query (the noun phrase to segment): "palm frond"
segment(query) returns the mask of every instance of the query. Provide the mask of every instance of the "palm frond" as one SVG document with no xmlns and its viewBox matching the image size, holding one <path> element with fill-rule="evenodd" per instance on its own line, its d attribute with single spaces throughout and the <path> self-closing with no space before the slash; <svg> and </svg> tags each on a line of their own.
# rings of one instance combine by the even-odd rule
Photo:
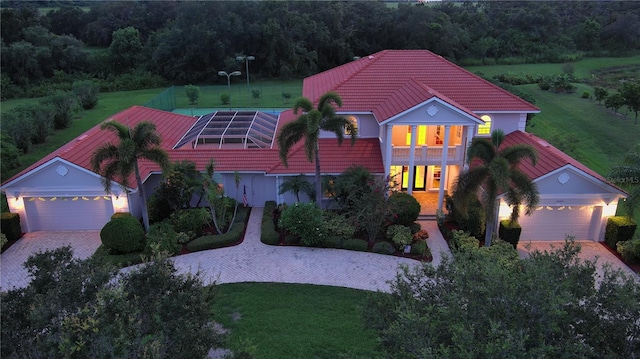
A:
<svg viewBox="0 0 640 359">
<path fill-rule="evenodd" d="M 169 160 L 169 157 L 166 151 L 160 148 L 151 148 L 147 149 L 140 153 L 139 158 L 145 159 L 153 162 L 158 164 L 161 168 L 163 173 L 168 173 L 171 167 L 171 164 Z"/>
<path fill-rule="evenodd" d="M 103 162 L 113 160 L 118 160 L 118 149 L 115 145 L 111 144 L 104 144 L 96 149 L 91 159 L 91 166 L 94 172 L 99 173 L 101 172 L 101 166 Z"/>
<path fill-rule="evenodd" d="M 496 154 L 496 150 L 490 142 L 485 139 L 481 138 L 473 138 L 472 142 L 467 151 L 467 163 L 471 163 L 474 158 L 480 159 L 483 163 L 487 164 L 492 161 Z"/>
<path fill-rule="evenodd" d="M 509 186 L 509 179 L 510 169 L 509 162 L 505 158 L 501 157 L 497 157 L 488 164 L 491 180 L 499 190 L 506 190 Z"/>
<path fill-rule="evenodd" d="M 313 106 L 312 102 L 308 99 L 303 97 L 297 99 L 294 105 L 293 109 L 296 116 L 301 109 L 304 112 L 308 112 L 312 110 L 313 110 Z"/>
<path fill-rule="evenodd" d="M 505 136 L 504 131 L 501 129 L 496 129 L 492 131 L 491 136 L 491 142 L 496 149 L 500 148 L 500 147 L 504 140 Z"/>
<path fill-rule="evenodd" d="M 137 124 L 132 131 L 131 139 L 136 143 L 138 147 L 143 148 L 147 148 L 153 145 L 158 145 L 161 143 L 161 139 L 159 135 L 156 131 L 156 125 L 148 121 L 144 121 Z"/>
<path fill-rule="evenodd" d="M 320 97 L 318 104 L 318 109 L 322 111 L 327 105 L 332 108 L 333 108 L 332 104 L 334 104 L 338 107 L 341 107 L 343 103 L 341 97 L 335 92 L 331 91 L 324 94 Z"/>
<path fill-rule="evenodd" d="M 288 153 L 292 146 L 301 140 L 306 134 L 306 121 L 302 119 L 298 119 L 285 125 L 281 128 L 280 132 L 277 137 L 277 141 L 279 149 L 279 155 L 282 162 L 285 166 L 288 166 L 287 159 Z"/>
<path fill-rule="evenodd" d="M 528 215 L 532 214 L 539 201 L 539 194 L 537 186 L 526 174 L 516 169 L 512 169 L 510 172 L 509 177 L 513 189 L 518 192 L 519 202 L 509 204 L 524 204 L 526 209 L 524 214 Z"/>
<path fill-rule="evenodd" d="M 484 166 L 479 166 L 461 173 L 455 183 L 452 197 L 455 207 L 459 209 L 464 214 L 466 214 L 470 197 L 471 198 L 478 198 L 479 190 L 490 174 L 488 167 Z"/>
<path fill-rule="evenodd" d="M 350 121 L 343 117 L 334 117 L 332 118 L 328 118 L 324 123 L 323 130 L 333 132 L 336 136 L 338 140 L 339 145 L 341 145 L 344 138 L 345 128 L 353 128 L 354 126 Z M 352 140 L 353 145 L 354 134 L 352 132 L 351 136 Z"/>
<path fill-rule="evenodd" d="M 107 122 L 103 122 L 101 125 L 101 129 L 104 130 L 109 130 L 117 134 L 120 139 L 130 138 L 130 131 L 129 127 L 117 121 L 109 121 Z"/>
<path fill-rule="evenodd" d="M 499 152 L 499 156 L 506 158 L 512 166 L 514 166 L 521 162 L 524 159 L 529 159 L 534 166 L 536 165 L 537 161 L 537 152 L 532 146 L 520 144 L 507 147 Z"/>
</svg>

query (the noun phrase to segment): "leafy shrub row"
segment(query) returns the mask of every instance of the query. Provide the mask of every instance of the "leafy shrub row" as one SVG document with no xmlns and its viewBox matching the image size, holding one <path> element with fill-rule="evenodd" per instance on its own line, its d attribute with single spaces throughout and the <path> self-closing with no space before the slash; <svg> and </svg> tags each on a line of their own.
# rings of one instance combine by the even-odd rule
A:
<svg viewBox="0 0 640 359">
<path fill-rule="evenodd" d="M 617 251 L 627 263 L 640 263 L 640 238 L 636 238 L 634 239 L 625 241 L 621 241 L 617 243 Z"/>
<path fill-rule="evenodd" d="M 617 248 L 617 243 L 621 241 L 625 241 L 630 240 L 635 232 L 637 225 L 634 220 L 626 216 L 613 216 L 608 218 L 605 233 L 605 242 L 612 248 Z"/>
<path fill-rule="evenodd" d="M 270 245 L 275 245 L 279 243 L 279 234 L 276 229 L 274 217 L 274 212 L 277 207 L 276 201 L 267 201 L 264 208 L 261 227 L 261 242 Z"/>
<path fill-rule="evenodd" d="M 191 241 L 187 245 L 187 249 L 192 252 L 197 251 L 219 248 L 234 245 L 242 240 L 247 220 L 250 210 L 247 208 L 240 208 L 239 207 L 235 223 L 231 226 L 231 230 L 224 234 L 214 235 L 207 235 L 199 237 Z"/>
<path fill-rule="evenodd" d="M 377 253 L 390 255 L 394 253 L 395 253 L 396 250 L 392 244 L 388 242 L 378 242 L 372 247 L 372 252 Z"/>
</svg>

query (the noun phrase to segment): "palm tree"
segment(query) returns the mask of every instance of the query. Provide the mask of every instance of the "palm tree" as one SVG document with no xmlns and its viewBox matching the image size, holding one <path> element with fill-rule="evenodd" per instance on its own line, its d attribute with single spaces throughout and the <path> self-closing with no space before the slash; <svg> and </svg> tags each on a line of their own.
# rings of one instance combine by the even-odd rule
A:
<svg viewBox="0 0 640 359">
<path fill-rule="evenodd" d="M 629 195 L 625 202 L 628 217 L 633 217 L 635 211 L 640 205 L 640 185 L 638 182 L 640 178 L 640 143 L 624 157 L 623 165 L 613 167 L 609 173 L 609 177 L 616 182 L 621 184 L 621 186 L 629 190 Z"/>
<path fill-rule="evenodd" d="M 297 202 L 300 202 L 299 195 L 300 192 L 308 193 L 313 191 L 313 187 L 312 184 L 305 180 L 304 174 L 300 174 L 293 177 L 287 177 L 282 183 L 279 187 L 279 194 L 283 194 L 290 191 L 295 195 Z"/>
<path fill-rule="evenodd" d="M 102 175 L 102 183 L 106 192 L 111 194 L 111 185 L 114 180 L 119 180 L 122 186 L 127 187 L 129 176 L 134 172 L 142 207 L 143 224 L 147 232 L 149 229 L 149 219 L 146 198 L 138 164 L 138 159 L 145 159 L 159 164 L 165 174 L 170 167 L 169 159 L 167 153 L 159 147 L 161 139 L 156 131 L 156 127 L 153 123 L 145 121 L 138 123 L 132 130 L 127 126 L 115 121 L 110 121 L 102 124 L 100 129 L 113 131 L 119 138 L 119 144 L 107 143 L 96 149 L 92 156 L 91 163 L 94 171 Z"/>
<path fill-rule="evenodd" d="M 319 148 L 319 135 L 321 130 L 335 133 L 338 140 L 339 145 L 342 143 L 345 133 L 350 133 L 352 146 L 356 139 L 357 133 L 357 127 L 346 119 L 336 115 L 336 111 L 333 105 L 342 106 L 342 101 L 338 94 L 334 92 L 327 92 L 321 96 L 315 110 L 311 101 L 306 98 L 301 98 L 296 101 L 294 108 L 294 114 L 297 114 L 302 109 L 302 114 L 294 121 L 283 126 L 277 137 L 280 158 L 284 165 L 288 167 L 287 158 L 290 148 L 304 138 L 305 144 L 305 150 L 307 157 L 310 162 L 315 162 L 315 177 L 316 201 L 319 202 L 322 198 L 321 178 Z"/>
<path fill-rule="evenodd" d="M 506 203 L 512 207 L 511 220 L 516 222 L 520 213 L 519 206 L 524 203 L 526 210 L 525 214 L 530 215 L 539 202 L 537 187 L 528 176 L 519 170 L 517 166 L 524 159 L 529 159 L 535 166 L 537 159 L 537 154 L 534 148 L 528 145 L 515 145 L 504 148 L 500 148 L 505 136 L 503 130 L 497 129 L 492 132 L 490 141 L 480 138 L 474 138 L 467 152 L 469 164 L 476 158 L 481 162 L 477 165 L 473 164 L 471 169 L 460 174 L 457 180 L 453 197 L 454 204 L 462 213 L 466 214 L 468 205 L 474 197 L 479 199 L 483 206 L 486 215 L 485 246 L 490 246 L 492 237 L 495 231 L 497 212 L 497 196 L 503 192 Z"/>
</svg>

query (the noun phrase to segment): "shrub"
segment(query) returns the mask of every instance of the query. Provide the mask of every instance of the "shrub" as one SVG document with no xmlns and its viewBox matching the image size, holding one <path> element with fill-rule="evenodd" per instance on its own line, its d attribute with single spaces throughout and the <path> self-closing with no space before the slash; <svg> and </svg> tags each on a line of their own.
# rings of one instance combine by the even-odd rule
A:
<svg viewBox="0 0 640 359">
<path fill-rule="evenodd" d="M 516 250 L 518 245 L 522 229 L 520 225 L 516 221 L 512 221 L 508 219 L 506 220 L 501 220 L 499 226 L 499 238 L 511 244 Z"/>
<path fill-rule="evenodd" d="M 100 90 L 99 86 L 90 80 L 82 80 L 73 82 L 72 87 L 72 91 L 77 97 L 83 109 L 92 109 L 97 105 L 98 101 L 98 97 Z"/>
<path fill-rule="evenodd" d="M 44 98 L 40 102 L 41 105 L 52 106 L 54 109 L 54 125 L 55 129 L 64 129 L 69 127 L 72 122 L 74 113 L 78 108 L 78 100 L 74 93 L 68 92 L 58 91 Z"/>
<path fill-rule="evenodd" d="M 421 230 L 422 226 L 417 222 L 414 222 L 408 225 L 412 234 L 416 234 L 417 233 Z"/>
<path fill-rule="evenodd" d="M 169 218 L 172 213 L 172 210 L 170 206 L 168 201 L 160 196 L 156 192 L 150 196 L 147 202 L 148 206 L 149 219 L 151 223 L 160 222 L 164 220 Z"/>
<path fill-rule="evenodd" d="M 327 248 L 342 248 L 343 241 L 343 237 L 337 236 L 325 236 L 320 243 L 320 247 Z"/>
<path fill-rule="evenodd" d="M 209 222 L 209 212 L 203 208 L 195 208 L 191 209 L 184 209 L 176 211 L 169 217 L 169 221 L 175 230 L 176 232 L 193 233 L 194 237 L 202 236 L 205 228 Z"/>
<path fill-rule="evenodd" d="M 425 255 L 425 253 L 428 247 L 425 241 L 421 241 L 423 242 L 417 242 L 412 244 L 411 246 L 411 250 L 410 254 L 413 255 L 421 256 Z"/>
<path fill-rule="evenodd" d="M 220 96 L 220 100 L 223 105 L 228 105 L 230 102 L 230 95 L 227 93 L 222 93 Z"/>
<path fill-rule="evenodd" d="M 300 244 L 301 240 L 301 238 L 297 235 L 291 234 L 287 234 L 284 239 L 284 243 L 288 245 L 296 245 Z M 311 245 L 313 244 L 308 244 Z"/>
<path fill-rule="evenodd" d="M 123 254 L 135 252 L 143 250 L 145 245 L 144 238 L 145 236 L 143 226 L 133 217 L 123 217 L 110 220 L 102 229 L 100 233 L 101 243 L 113 254 Z"/>
<path fill-rule="evenodd" d="M 332 211 L 325 211 L 323 215 L 324 219 L 323 221 L 324 225 L 324 233 L 325 233 L 344 238 L 352 238 L 356 231 L 356 228 L 352 225 L 349 222 L 344 216 Z"/>
<path fill-rule="evenodd" d="M 224 234 L 218 235 L 208 235 L 199 237 L 195 239 L 187 244 L 187 249 L 192 252 L 225 247 L 233 245 L 241 241 L 244 231 L 246 225 L 242 222 L 235 222 L 232 226 L 230 231 Z"/>
<path fill-rule="evenodd" d="M 308 245 L 313 245 L 318 243 L 322 240 L 323 232 L 323 210 L 314 203 L 296 203 L 284 209 L 279 219 L 279 226 L 292 234 L 299 236 L 303 244 Z"/>
<path fill-rule="evenodd" d="M 581 93 L 581 98 L 586 99 L 590 99 L 591 97 L 591 93 L 588 91 L 583 91 L 582 95 Z"/>
<path fill-rule="evenodd" d="M 481 203 L 477 199 L 468 204 L 467 216 L 455 207 L 451 196 L 446 196 L 445 200 L 447 209 L 449 210 L 449 213 L 455 222 L 459 225 L 460 229 L 468 232 L 473 236 L 477 238 L 484 238 L 485 222 L 485 213 Z"/>
<path fill-rule="evenodd" d="M 384 241 L 386 242 L 378 242 L 373 246 L 372 251 L 372 252 L 377 253 L 390 255 L 396 252 L 396 250 L 392 244 L 388 242 Z"/>
<path fill-rule="evenodd" d="M 617 251 L 627 263 L 636 263 L 640 262 L 640 238 L 635 238 L 635 239 L 624 241 L 619 241 L 617 244 Z"/>
<path fill-rule="evenodd" d="M 189 101 L 189 104 L 197 104 L 200 96 L 201 95 L 201 91 L 199 87 L 191 84 L 189 85 L 184 86 L 185 93 Z"/>
<path fill-rule="evenodd" d="M 261 242 L 266 243 L 264 244 L 274 245 L 279 243 L 279 234 L 276 229 L 274 218 L 274 212 L 277 206 L 275 201 L 267 201 L 264 208 L 261 229 Z"/>
<path fill-rule="evenodd" d="M 407 245 L 411 244 L 412 240 L 412 235 L 409 227 L 404 226 L 400 225 L 391 225 L 387 230 L 387 238 L 393 241 L 398 249 L 403 249 Z"/>
<path fill-rule="evenodd" d="M 2 114 L 2 132 L 7 134 L 11 139 L 16 148 L 20 150 L 24 153 L 30 152 L 32 145 L 32 141 L 34 130 L 31 119 L 29 118 L 24 118 L 18 113 L 14 111 L 8 111 Z"/>
<path fill-rule="evenodd" d="M 426 241 L 429 237 L 428 231 L 422 229 L 417 232 L 413 234 L 413 238 L 412 238 L 414 242 L 422 242 Z"/>
<path fill-rule="evenodd" d="M 368 247 L 368 242 L 364 240 L 358 239 L 352 238 L 354 239 L 348 239 L 344 241 L 343 246 L 344 249 L 358 251 L 367 251 Z"/>
<path fill-rule="evenodd" d="M 481 253 L 485 253 L 493 257 L 499 263 L 506 268 L 512 268 L 514 263 L 519 260 L 519 256 L 517 250 L 509 243 L 498 239 L 498 240 L 493 241 L 490 247 L 486 247 L 474 248 Z"/>
<path fill-rule="evenodd" d="M 452 249 L 458 252 L 463 253 L 470 253 L 475 250 L 479 248 L 479 241 L 476 237 L 472 236 L 467 232 L 460 230 L 453 230 L 452 233 L 452 239 L 451 243 L 454 245 Z"/>
<path fill-rule="evenodd" d="M 178 243 L 177 234 L 171 225 L 171 224 L 165 221 L 150 226 L 149 233 L 147 234 L 145 252 L 148 254 L 155 254 L 165 252 L 169 253 L 171 255 L 179 253 L 180 247 Z"/>
<path fill-rule="evenodd" d="M 407 226 L 416 221 L 419 215 L 421 207 L 418 201 L 412 196 L 403 192 L 395 192 L 388 198 L 391 213 L 394 214 L 392 223 Z"/>
<path fill-rule="evenodd" d="M 20 166 L 20 151 L 15 145 L 12 138 L 6 133 L 2 132 L 0 135 L 0 173 L 6 173 L 11 170 Z"/>
<path fill-rule="evenodd" d="M 605 233 L 605 242 L 612 248 L 617 248 L 617 243 L 621 241 L 626 241 L 632 238 L 637 226 L 634 220 L 626 216 L 613 216 L 608 218 Z"/>
<path fill-rule="evenodd" d="M 21 236 L 21 229 L 20 218 L 17 213 L 13 213 L 5 212 L 0 215 L 0 232 L 6 235 L 7 240 L 11 241 L 19 239 Z"/>
<path fill-rule="evenodd" d="M 4 233 L 0 233 L 0 249 L 4 247 L 8 242 L 8 240 L 5 234 Z"/>
</svg>

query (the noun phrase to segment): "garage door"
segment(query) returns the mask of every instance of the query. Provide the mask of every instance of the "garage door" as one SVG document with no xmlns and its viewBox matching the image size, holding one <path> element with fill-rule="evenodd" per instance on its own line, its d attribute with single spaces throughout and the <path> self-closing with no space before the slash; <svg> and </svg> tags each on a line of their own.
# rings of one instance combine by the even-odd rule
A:
<svg viewBox="0 0 640 359">
<path fill-rule="evenodd" d="M 592 220 L 594 216 L 594 206 L 545 206 L 539 208 L 530 216 L 521 215 L 519 221 L 522 227 L 521 240 L 564 240 L 567 235 L 572 235 L 578 240 L 594 240 L 595 238 L 592 227 Z"/>
<path fill-rule="evenodd" d="M 49 197 L 37 197 L 25 198 L 25 210 L 30 231 L 47 230 L 59 231 L 66 230 L 100 230 L 110 219 L 110 217 L 113 213 L 113 205 L 110 197 L 67 197 L 63 198 Z"/>
</svg>

